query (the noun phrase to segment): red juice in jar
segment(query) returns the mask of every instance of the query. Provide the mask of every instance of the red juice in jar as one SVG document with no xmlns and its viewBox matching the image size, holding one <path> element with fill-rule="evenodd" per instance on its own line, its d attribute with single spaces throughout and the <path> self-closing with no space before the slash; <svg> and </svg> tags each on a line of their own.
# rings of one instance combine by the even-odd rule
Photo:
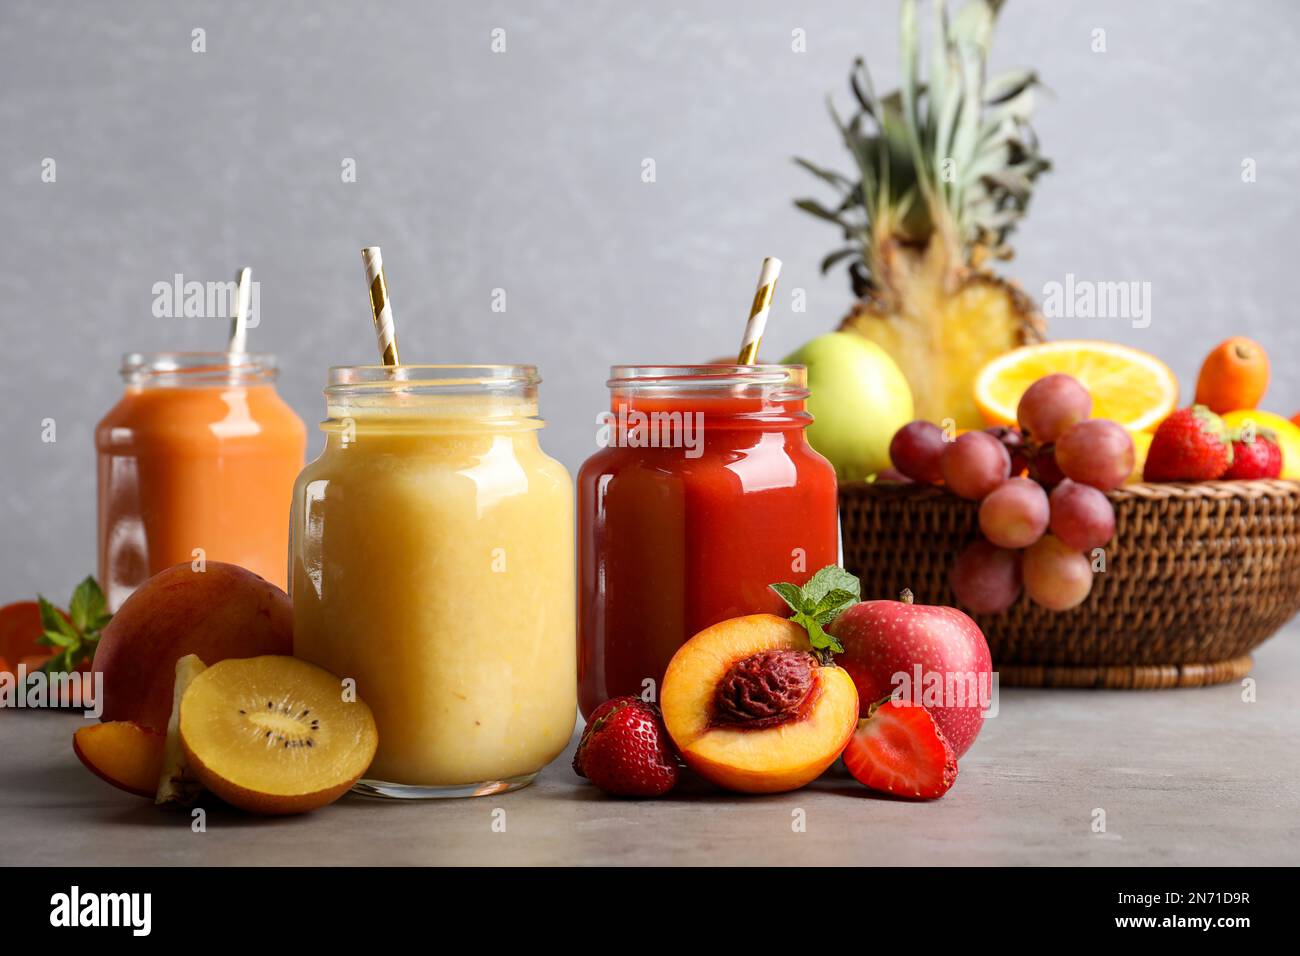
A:
<svg viewBox="0 0 1300 956">
<path fill-rule="evenodd" d="M 611 409 L 602 419 L 601 449 L 588 459 L 578 474 L 579 701 L 584 717 L 610 697 L 658 689 L 669 661 L 681 644 L 702 629 L 732 617 L 765 611 L 786 616 L 789 609 L 768 586 L 775 581 L 805 582 L 821 567 L 838 562 L 837 486 L 833 467 L 806 442 L 806 370 L 801 366 L 714 366 L 614 366 L 610 377 Z"/>
</svg>

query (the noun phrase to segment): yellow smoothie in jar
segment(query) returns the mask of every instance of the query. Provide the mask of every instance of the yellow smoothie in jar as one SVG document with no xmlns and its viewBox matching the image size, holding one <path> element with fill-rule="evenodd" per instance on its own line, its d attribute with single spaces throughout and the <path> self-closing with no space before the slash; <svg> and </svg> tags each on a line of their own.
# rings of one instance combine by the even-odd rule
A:
<svg viewBox="0 0 1300 956">
<path fill-rule="evenodd" d="M 394 381 L 391 369 L 336 369 L 329 390 L 325 451 L 300 474 L 295 486 L 290 575 L 294 605 L 296 654 L 356 683 L 357 694 L 372 708 L 379 730 L 379 750 L 361 789 L 389 796 L 430 796 L 496 792 L 524 784 L 566 747 L 575 723 L 576 689 L 572 484 L 565 469 L 539 446 L 535 372 L 529 366 L 464 368 L 403 366 Z"/>
</svg>

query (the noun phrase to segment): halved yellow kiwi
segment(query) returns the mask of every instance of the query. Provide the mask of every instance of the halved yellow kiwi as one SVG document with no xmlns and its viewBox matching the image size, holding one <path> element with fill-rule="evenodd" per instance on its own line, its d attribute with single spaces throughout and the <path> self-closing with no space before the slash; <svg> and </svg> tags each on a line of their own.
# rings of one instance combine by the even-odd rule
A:
<svg viewBox="0 0 1300 956">
<path fill-rule="evenodd" d="M 221 661 L 193 678 L 180 703 L 180 739 L 190 767 L 205 787 L 232 805 L 257 814 L 285 814 L 305 812 L 331 803 L 351 788 L 369 766 L 377 750 L 378 733 L 370 708 L 359 699 L 349 699 L 341 679 L 321 668 L 292 657 L 264 656 Z"/>
</svg>

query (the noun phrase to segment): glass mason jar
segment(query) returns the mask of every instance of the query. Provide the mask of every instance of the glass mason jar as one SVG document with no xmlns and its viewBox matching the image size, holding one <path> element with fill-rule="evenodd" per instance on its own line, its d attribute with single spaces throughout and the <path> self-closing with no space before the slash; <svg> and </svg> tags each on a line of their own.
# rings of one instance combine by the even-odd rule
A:
<svg viewBox="0 0 1300 956">
<path fill-rule="evenodd" d="M 680 645 L 700 630 L 731 617 L 760 612 L 789 613 L 769 584 L 784 581 L 802 584 L 821 567 L 837 562 L 839 542 L 837 488 L 832 466 L 812 449 L 804 435 L 812 416 L 804 409 L 808 393 L 804 366 L 711 366 L 613 367 L 608 384 L 612 406 L 601 417 L 600 449 L 585 462 L 578 475 L 579 677 L 581 710 L 588 715 L 605 699 L 624 694 L 657 693 L 668 663 Z"/>
<path fill-rule="evenodd" d="M 97 425 L 98 576 L 112 610 L 117 608 L 145 579 L 174 564 L 192 562 L 198 557 L 240 565 L 284 589 L 291 490 L 305 457 L 306 435 L 304 424 L 275 391 L 276 363 L 272 355 L 217 352 L 187 353 L 127 354 L 123 360 L 124 395 Z"/>
<path fill-rule="evenodd" d="M 524 786 L 568 744 L 575 722 L 572 483 L 564 467 L 541 451 L 536 389 L 540 380 L 533 366 L 402 366 L 335 367 L 328 378 L 324 452 L 301 472 L 294 490 L 290 573 L 295 623 L 295 654 L 356 683 L 357 694 L 372 707 L 379 731 L 379 752 L 357 789 L 373 795 L 419 798 L 489 794 Z"/>
</svg>

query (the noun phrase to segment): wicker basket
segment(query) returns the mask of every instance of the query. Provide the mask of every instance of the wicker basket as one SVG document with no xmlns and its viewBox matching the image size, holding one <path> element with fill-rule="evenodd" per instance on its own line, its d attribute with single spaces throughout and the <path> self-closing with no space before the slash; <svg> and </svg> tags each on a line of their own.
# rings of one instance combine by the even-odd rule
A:
<svg viewBox="0 0 1300 956">
<path fill-rule="evenodd" d="M 987 637 L 1001 683 L 1032 686 L 1142 688 L 1208 685 L 1239 679 L 1251 668 L 1249 652 L 1278 630 L 1300 607 L 1300 481 L 1261 480 L 1128 485 L 1109 494 L 1116 510 L 1116 537 L 1106 549 L 1107 570 L 1097 576 L 1088 601 L 1072 611 L 1055 612 L 1039 607 L 1023 596 L 1006 613 L 975 616 Z M 921 603 L 955 603 L 947 576 L 957 552 L 977 535 L 977 505 L 932 486 L 851 484 L 839 488 L 845 566 L 861 578 L 864 597 L 887 597 L 909 587 Z"/>
</svg>

